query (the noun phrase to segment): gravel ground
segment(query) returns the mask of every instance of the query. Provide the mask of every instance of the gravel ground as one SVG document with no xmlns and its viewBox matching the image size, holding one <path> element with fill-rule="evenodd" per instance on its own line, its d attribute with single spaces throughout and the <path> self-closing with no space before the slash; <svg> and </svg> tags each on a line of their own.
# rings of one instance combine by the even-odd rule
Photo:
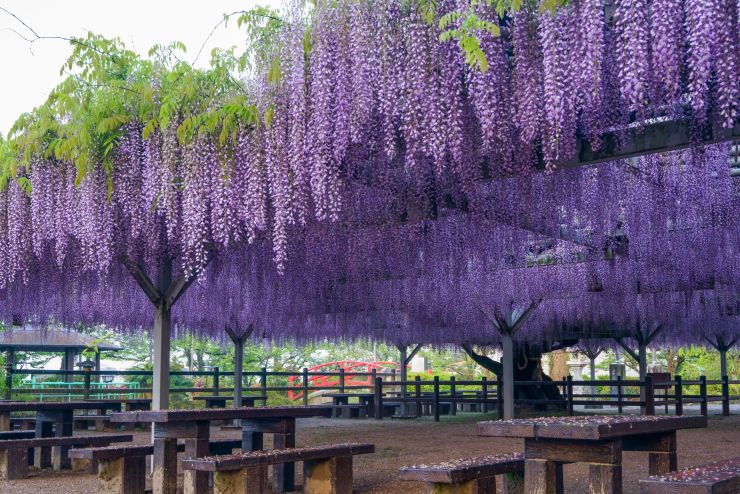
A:
<svg viewBox="0 0 740 494">
<path fill-rule="evenodd" d="M 421 494 L 427 491 L 422 483 L 397 481 L 397 469 L 404 465 L 435 462 L 488 454 L 522 451 L 523 442 L 519 440 L 480 437 L 476 435 L 475 422 L 487 418 L 482 415 L 465 414 L 454 417 L 443 417 L 439 424 L 427 419 L 377 421 L 373 420 L 308 419 L 298 421 L 298 446 L 304 446 L 343 442 L 370 442 L 376 445 L 376 454 L 356 457 L 354 491 L 358 493 L 388 494 Z M 708 429 L 678 431 L 679 467 L 682 468 L 722 459 L 738 454 L 740 442 L 740 416 L 727 418 L 711 417 Z M 29 494 L 96 494 L 100 492 L 100 484 L 95 476 L 70 472 L 38 471 L 32 469 L 31 478 L 17 481 L 0 481 L 0 493 Z M 623 454 L 624 494 L 638 494 L 638 479 L 647 477 L 647 454 L 630 452 Z M 566 492 L 587 493 L 587 465 L 565 465 Z M 214 428 L 211 436 L 215 438 L 226 438 L 238 436 L 237 432 Z M 136 442 L 149 442 L 149 432 L 136 432 Z"/>
</svg>

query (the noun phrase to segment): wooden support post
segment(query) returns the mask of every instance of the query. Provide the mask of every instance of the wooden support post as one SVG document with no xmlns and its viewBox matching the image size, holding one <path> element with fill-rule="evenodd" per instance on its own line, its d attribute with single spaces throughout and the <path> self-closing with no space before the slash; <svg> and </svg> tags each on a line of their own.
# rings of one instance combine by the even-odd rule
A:
<svg viewBox="0 0 740 494">
<path fill-rule="evenodd" d="M 4 480 L 24 479 L 28 477 L 28 448 L 22 448 L 20 449 L 10 449 L 0 450 L 0 477 Z"/>
<path fill-rule="evenodd" d="M 497 375 L 496 377 L 497 395 L 496 393 L 497 399 L 497 413 L 499 421 L 504 419 L 503 402 L 503 381 L 500 375 Z"/>
<path fill-rule="evenodd" d="M 154 468 L 152 484 L 153 486 L 153 494 L 177 494 L 177 488 L 176 476 L 177 466 L 177 439 L 173 438 L 161 438 L 155 436 L 154 443 L 154 451 L 153 458 Z M 156 424 L 153 428 L 153 432 L 156 433 Z"/>
<path fill-rule="evenodd" d="M 306 406 L 308 405 L 309 383 L 308 368 L 304 367 L 302 371 L 302 377 L 303 397 L 302 395 L 303 401 L 303 405 Z"/>
<path fill-rule="evenodd" d="M 730 416 L 730 401 L 729 382 L 729 378 L 727 375 L 723 375 L 721 379 L 722 379 L 721 389 L 722 391 L 722 412 L 723 416 Z"/>
<path fill-rule="evenodd" d="M 196 421 L 193 437 L 185 438 L 185 447 L 184 458 L 201 458 L 209 455 L 209 422 L 205 421 Z M 198 494 L 208 491 L 209 477 L 208 472 L 192 470 L 184 470 L 183 477 L 184 494 Z"/>
<path fill-rule="evenodd" d="M 613 464 L 590 464 L 589 469 L 589 487 L 588 492 L 591 494 L 622 494 L 622 469 L 621 465 Z"/>
<path fill-rule="evenodd" d="M 728 376 L 727 361 L 727 353 L 729 348 L 721 345 L 718 349 L 720 356 L 720 376 Z"/>
<path fill-rule="evenodd" d="M 682 378 L 679 374 L 674 377 L 675 385 L 674 390 L 676 404 L 675 405 L 675 412 L 677 416 L 683 416 L 683 391 Z"/>
<path fill-rule="evenodd" d="M 524 475 L 520 471 L 515 473 L 508 473 L 501 476 L 502 480 L 502 484 L 501 488 L 502 494 L 525 494 L 524 487 Z"/>
<path fill-rule="evenodd" d="M 422 416 L 421 390 L 421 380 L 420 376 L 415 376 L 415 395 L 416 399 L 415 403 L 416 409 L 416 416 L 417 418 Z"/>
<path fill-rule="evenodd" d="M 623 411 L 623 393 L 622 376 L 617 376 L 617 402 L 618 412 L 620 415 Z"/>
<path fill-rule="evenodd" d="M 638 349 L 638 360 L 639 380 L 644 383 L 646 378 L 647 372 L 647 347 L 644 343 L 640 343 Z M 640 401 L 644 404 L 641 407 L 641 414 L 646 415 L 645 403 L 646 401 L 646 389 L 644 385 L 640 387 Z"/>
<path fill-rule="evenodd" d="M 284 463 L 273 466 L 273 493 L 289 492 L 294 490 L 295 476 L 295 463 Z M 293 421 L 291 426 L 286 433 L 273 433 L 273 445 L 274 449 L 284 449 L 295 448 L 295 421 Z"/>
<path fill-rule="evenodd" d="M 340 367 L 339 372 L 339 392 L 341 393 L 345 393 L 345 369 Z"/>
<path fill-rule="evenodd" d="M 434 421 L 439 422 L 440 418 L 440 395 L 439 376 L 434 376 L 433 400 L 434 416 Z"/>
<path fill-rule="evenodd" d="M 504 420 L 509 420 L 514 419 L 514 411 L 515 407 L 514 398 L 514 377 L 513 379 L 514 365 L 513 336 L 505 332 L 502 336 L 503 356 L 502 362 L 503 366 L 503 397 L 499 397 L 499 399 L 503 398 L 503 416 Z"/>
<path fill-rule="evenodd" d="M 104 492 L 112 494 L 127 494 L 144 492 L 146 475 L 145 456 L 136 456 L 132 457 L 125 457 L 112 460 L 99 460 L 98 476 L 104 483 Z"/>
<path fill-rule="evenodd" d="M 152 402 L 152 410 L 163 410 L 168 408 L 169 404 L 169 380 L 170 358 L 171 324 L 171 309 L 159 305 L 155 310 L 153 341 L 153 379 Z"/>
<path fill-rule="evenodd" d="M 401 416 L 406 418 L 408 408 L 406 403 L 407 393 L 406 383 L 407 377 L 407 345 L 398 345 L 397 347 L 400 352 L 400 357 L 399 361 L 400 365 L 400 379 L 402 383 L 400 387 L 401 409 Z"/>
<path fill-rule="evenodd" d="M 14 357 L 14 350 L 8 350 L 6 354 L 6 361 L 4 365 L 5 375 L 5 386 L 6 384 L 4 399 L 10 400 L 12 395 L 13 379 Z M 0 429 L 1 430 L 7 430 L 5 429 Z"/>
<path fill-rule="evenodd" d="M 455 416 L 457 409 L 457 398 L 456 389 L 455 376 L 450 376 L 450 383 L 449 387 L 451 400 L 451 415 Z"/>
<path fill-rule="evenodd" d="M 312 460 L 304 462 L 304 485 L 303 492 L 306 494 L 352 494 L 352 488 L 353 476 L 352 469 L 353 459 L 351 455 L 346 457 L 337 457 L 320 460 Z"/>
<path fill-rule="evenodd" d="M 261 388 L 262 396 L 267 397 L 267 382 L 268 376 L 266 367 L 262 367 L 261 370 Z M 267 404 L 267 400 L 265 400 L 265 405 Z"/>
<path fill-rule="evenodd" d="M 91 373 L 92 369 L 86 365 L 83 369 L 84 373 L 83 378 L 83 396 L 85 400 L 90 399 L 91 377 Z"/>
<path fill-rule="evenodd" d="M 525 470 L 524 491 L 528 494 L 556 494 L 557 486 L 557 465 L 551 461 L 535 459 L 527 459 L 525 462 Z"/>
<path fill-rule="evenodd" d="M 700 386 L 700 403 L 701 415 L 708 416 L 708 412 L 707 389 L 707 380 L 706 376 L 699 376 Z"/>
<path fill-rule="evenodd" d="M 567 375 L 566 378 L 567 405 L 567 412 L 570 417 L 574 414 L 574 405 L 573 403 L 574 399 L 573 392 L 574 394 L 573 379 L 571 375 Z"/>
<path fill-rule="evenodd" d="M 482 376 L 481 381 L 481 393 L 483 402 L 482 403 L 482 409 L 483 413 L 488 413 L 488 387 L 487 380 L 486 376 Z"/>
<path fill-rule="evenodd" d="M 217 396 L 219 395 L 220 381 L 220 370 L 218 366 L 214 366 L 216 367 L 213 367 L 213 381 L 214 395 Z"/>
<path fill-rule="evenodd" d="M 383 416 L 383 384 L 382 377 L 376 377 L 374 383 L 375 383 L 374 390 L 375 419 L 382 420 Z"/>
<path fill-rule="evenodd" d="M 653 376 L 645 376 L 644 385 L 644 410 L 645 410 L 644 414 L 650 416 L 655 415 L 654 387 Z"/>
</svg>

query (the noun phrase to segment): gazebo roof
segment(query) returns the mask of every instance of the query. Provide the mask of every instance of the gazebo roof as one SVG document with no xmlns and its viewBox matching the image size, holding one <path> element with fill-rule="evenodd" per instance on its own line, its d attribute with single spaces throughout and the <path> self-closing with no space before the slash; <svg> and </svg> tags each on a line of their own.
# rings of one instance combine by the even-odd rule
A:
<svg viewBox="0 0 740 494">
<path fill-rule="evenodd" d="M 68 349 L 83 350 L 95 345 L 100 351 L 120 351 L 120 347 L 109 342 L 97 340 L 90 336 L 74 331 L 51 329 L 34 327 L 30 328 L 23 328 L 15 327 L 0 334 L 0 351 L 13 350 L 17 351 L 58 352 Z"/>
</svg>

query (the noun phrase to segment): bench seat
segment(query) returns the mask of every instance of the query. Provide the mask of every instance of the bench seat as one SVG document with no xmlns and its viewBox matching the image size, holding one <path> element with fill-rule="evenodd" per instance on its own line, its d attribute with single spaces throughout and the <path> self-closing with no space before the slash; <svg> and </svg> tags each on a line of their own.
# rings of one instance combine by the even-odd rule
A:
<svg viewBox="0 0 740 494">
<path fill-rule="evenodd" d="M 263 494 L 268 492 L 267 466 L 302 461 L 304 468 L 304 492 L 314 494 L 352 494 L 352 460 L 354 455 L 374 453 L 374 444 L 337 444 L 332 445 L 313 447 L 256 451 L 234 455 L 217 456 L 182 460 L 182 468 L 188 470 L 208 471 L 214 473 L 214 494 Z"/>
<path fill-rule="evenodd" d="M 146 456 L 153 455 L 154 447 L 150 444 L 142 445 L 129 445 L 94 448 L 76 449 L 69 451 L 69 455 L 73 460 L 86 461 L 100 466 L 97 471 L 99 477 L 105 484 L 102 492 L 112 494 L 140 494 L 144 493 L 146 474 Z M 209 442 L 209 454 L 213 455 L 226 454 L 231 454 L 233 449 L 241 448 L 241 439 L 223 440 Z M 185 451 L 185 443 L 178 443 L 177 450 L 180 454 Z"/>
<path fill-rule="evenodd" d="M 30 448 L 47 447 L 61 448 L 55 456 L 54 468 L 58 470 L 69 467 L 69 459 L 66 452 L 68 448 L 107 446 L 114 442 L 132 442 L 133 436 L 129 434 L 120 434 L 116 435 L 74 436 L 0 440 L 0 478 L 8 480 L 22 478 L 26 478 L 28 474 L 28 452 Z"/>
<path fill-rule="evenodd" d="M 418 465 L 400 468 L 399 480 L 414 481 L 423 481 L 428 483 L 429 493 L 440 494 L 483 494 L 496 492 L 496 475 L 504 475 L 503 492 L 510 494 L 523 494 L 524 457 L 520 454 L 509 455 L 496 455 L 465 459 L 460 459 L 432 465 Z"/>
<path fill-rule="evenodd" d="M 730 459 L 719 461 L 696 467 L 688 468 L 658 476 L 652 476 L 644 480 L 640 480 L 640 494 L 721 494 L 740 493 L 740 456 Z"/>
</svg>

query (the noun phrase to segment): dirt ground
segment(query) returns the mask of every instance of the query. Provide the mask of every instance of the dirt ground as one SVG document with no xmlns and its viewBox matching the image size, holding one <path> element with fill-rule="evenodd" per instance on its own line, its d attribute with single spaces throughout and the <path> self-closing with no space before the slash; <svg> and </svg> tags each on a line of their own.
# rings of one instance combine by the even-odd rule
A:
<svg viewBox="0 0 740 494">
<path fill-rule="evenodd" d="M 354 492 L 378 494 L 420 494 L 427 491 L 422 483 L 397 481 L 398 468 L 405 465 L 435 462 L 487 454 L 522 451 L 523 441 L 476 436 L 475 423 L 488 417 L 478 414 L 466 414 L 455 417 L 443 417 L 439 424 L 429 419 L 397 420 L 388 419 L 381 421 L 371 420 L 312 419 L 298 420 L 297 446 L 316 445 L 341 442 L 368 442 L 376 444 L 376 454 L 355 457 Z M 678 431 L 679 469 L 737 455 L 740 451 L 740 416 L 726 418 L 710 417 L 708 429 Z M 100 492 L 100 484 L 95 476 L 78 473 L 31 470 L 31 478 L 17 481 L 0 481 L 0 493 L 6 494 L 96 494 Z M 624 494 L 639 493 L 638 480 L 647 476 L 647 453 L 626 452 L 623 459 Z M 565 465 L 565 488 L 567 493 L 587 493 L 587 465 Z M 212 428 L 212 438 L 238 437 L 238 432 Z M 148 442 L 150 437 L 148 432 L 136 432 L 136 442 Z M 300 468 L 297 468 L 297 479 L 300 484 Z"/>
</svg>

